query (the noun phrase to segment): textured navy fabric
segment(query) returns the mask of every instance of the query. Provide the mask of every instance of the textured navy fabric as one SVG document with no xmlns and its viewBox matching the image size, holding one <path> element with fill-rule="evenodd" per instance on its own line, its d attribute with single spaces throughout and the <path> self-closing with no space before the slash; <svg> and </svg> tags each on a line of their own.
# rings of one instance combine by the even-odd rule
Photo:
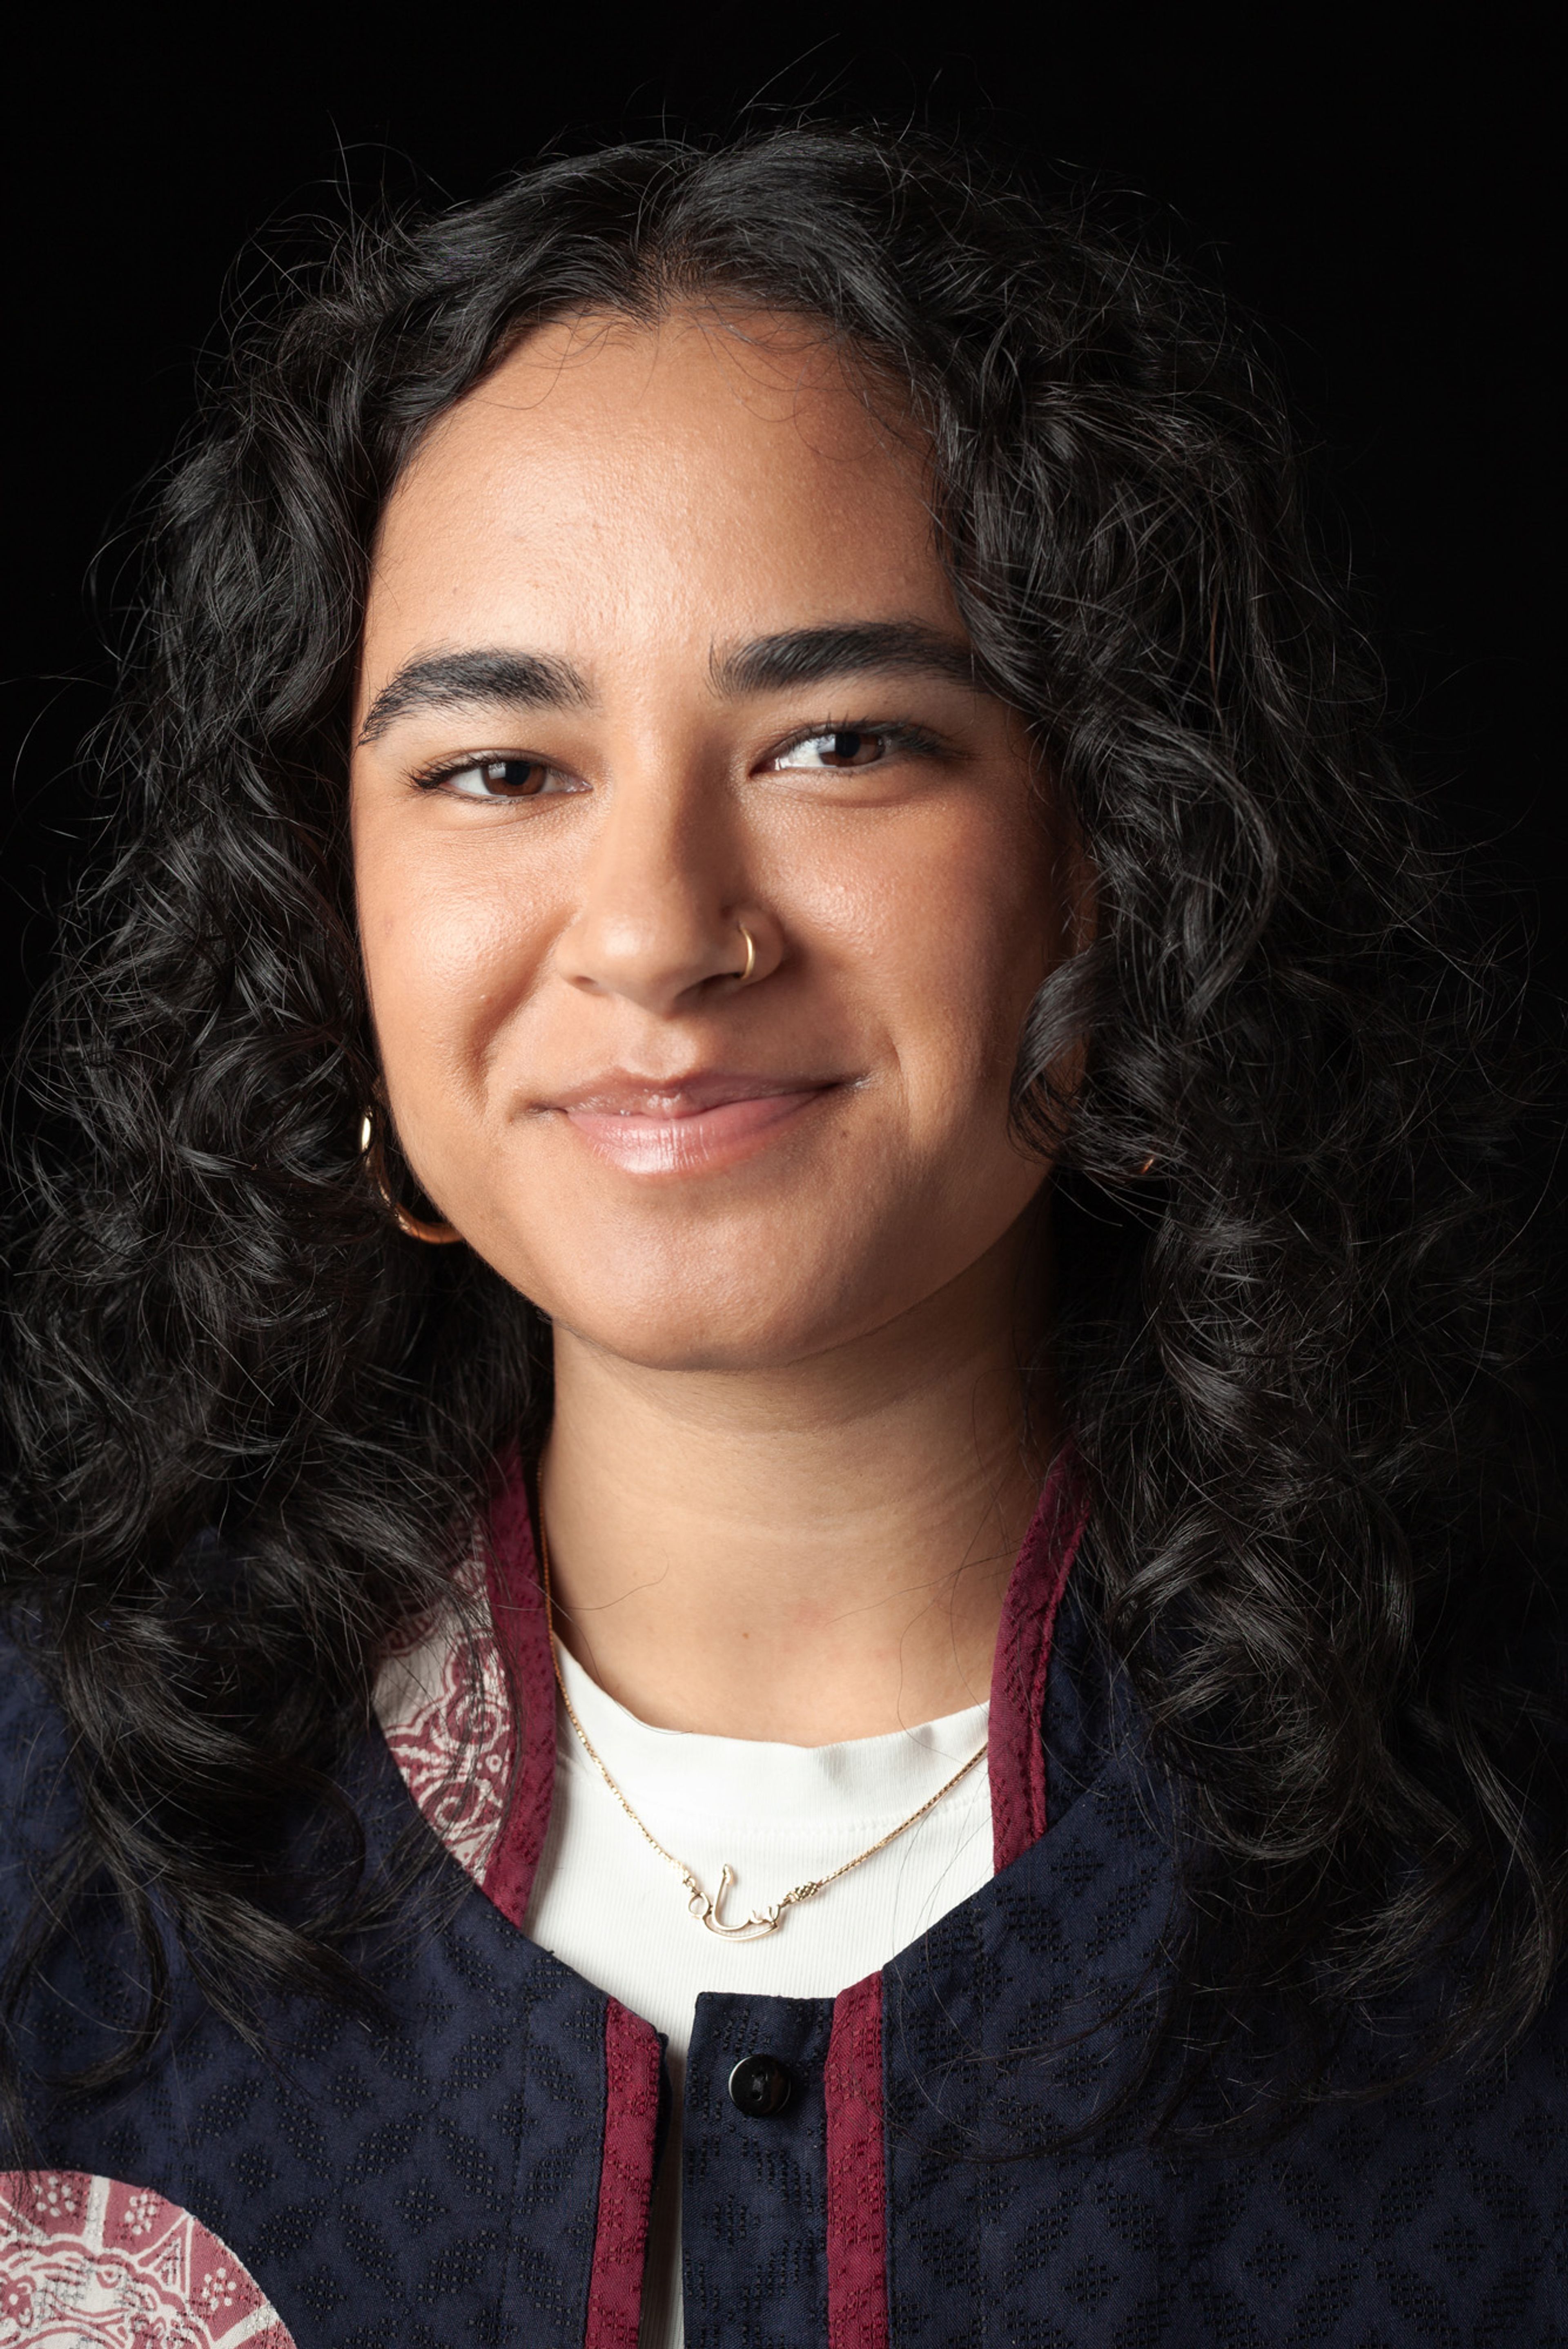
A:
<svg viewBox="0 0 1568 2349">
<path fill-rule="evenodd" d="M 1136 2111 L 1082 2142 L 1071 2138 L 1115 2087 L 1158 1987 L 1173 1895 L 1168 1835 L 1126 1700 L 1069 1605 L 1052 1662 L 1046 1727 L 1052 1825 L 1043 1840 L 884 1971 L 885 2125 L 891 2349 L 1568 2349 L 1568 2030 L 1562 1999 L 1506 2066 L 1323 2114 L 1281 2143 L 1155 2149 Z M 178 2029 L 130 2086 L 84 2108 L 39 2094 L 36 2126 L 42 2159 L 148 2185 L 194 2214 L 240 2256 L 304 2349 L 452 2349 L 465 2344 L 581 2349 L 588 2317 L 606 2099 L 605 1999 L 510 1925 L 443 1856 L 364 1960 L 387 2004 L 380 2022 L 281 2003 L 266 2016 L 273 2060 L 253 2054 L 184 1986 Z M 708 1995 L 697 2005 L 684 2123 L 684 2276 L 690 2349 L 826 2349 L 826 2065 L 832 2002 Z M 0 1911 L 16 1920 L 68 1815 L 57 1723 L 26 1663 L 0 1656 Z M 33 2000 L 26 2052 L 44 2068 L 100 2051 L 99 2017 L 124 2000 L 124 1952 L 109 1915 L 88 1910 Z M 379 1864 L 420 1825 L 379 1736 L 357 1757 L 350 1783 Z M 783 2113 L 749 2120 L 726 2094 L 731 2066 L 757 2052 L 788 2064 L 795 2090 Z"/>
<path fill-rule="evenodd" d="M 827 2340 L 826 2112 L 823 2084 L 832 2019 L 832 2001 L 704 1994 L 698 1999 L 687 2074 L 682 2180 L 683 2293 L 688 2349 L 790 2349 Z M 755 2053 L 784 2062 L 793 2077 L 791 2100 L 783 2110 L 758 2119 L 746 2116 L 731 2101 L 726 2084 L 735 2063 Z"/>
<path fill-rule="evenodd" d="M 148 2186 L 194 2214 L 244 2261 L 304 2349 L 454 2349 L 457 2344 L 575 2349 L 582 2343 L 598 2192 L 605 2080 L 605 1998 L 513 1929 L 442 1853 L 397 1930 L 363 1951 L 365 1969 L 388 2009 L 377 2023 L 311 2003 L 279 2003 L 263 2016 L 274 2060 L 262 2061 L 187 1991 L 176 2027 L 146 2073 L 125 2089 L 83 2110 L 45 2103 L 36 2123 L 42 2161 Z M 89 2021 L 122 2005 L 117 1977 L 124 1954 L 103 1918 L 56 1958 L 33 2005 L 31 2047 L 41 2065 L 58 2070 L 103 2052 L 105 2037 Z M 57 1751 L 30 1676 L 6 1659 L 0 1668 L 0 1748 L 11 1788 L 25 1778 L 43 1806 L 58 1780 Z M 376 1860 L 419 1823 L 379 1737 L 362 1757 L 360 1804 Z M 0 1901 L 12 1918 L 26 1897 L 28 1852 L 14 1846 L 0 1867 Z M 36 1856 L 48 1845 L 35 1812 L 21 1840 Z"/>
<path fill-rule="evenodd" d="M 1132 1993 L 1167 1906 L 1158 1853 L 1126 1786 L 1110 1783 L 1084 1795 L 1070 1819 L 885 1975 L 890 2288 L 894 2342 L 945 2349 L 1151 2349 L 1167 2343 L 1221 2349 L 1387 2349 L 1568 2344 L 1568 2045 L 1560 2004 L 1513 2064 L 1324 2113 L 1278 2143 L 1157 2152 L 1128 2125 L 1081 2145 L 1062 2142 L 1114 2080 L 1119 2031 L 1079 2035 L 1106 1992 Z M 1086 1950 L 1091 1992 L 1080 1996 L 1075 1960 Z"/>
<path fill-rule="evenodd" d="M 1136 1731 L 1113 1683 L 1096 1674 L 1082 1623 L 1067 1623 L 1054 1665 L 1051 1713 L 1063 1726 L 1063 1769 L 1053 1772 L 1053 1825 L 1044 1838 L 884 1972 L 891 2332 L 900 2349 L 1552 2349 L 1568 2342 L 1568 2033 L 1563 1998 L 1508 2065 L 1431 2081 L 1366 2105 L 1332 2107 L 1277 2142 L 1155 2150 L 1137 2113 L 1076 2145 L 1071 2137 L 1109 2096 L 1139 2035 L 1173 1904 L 1169 1839 L 1137 1757 Z M 1376 2049 L 1347 2054 L 1346 2079 L 1371 2078 Z"/>
</svg>

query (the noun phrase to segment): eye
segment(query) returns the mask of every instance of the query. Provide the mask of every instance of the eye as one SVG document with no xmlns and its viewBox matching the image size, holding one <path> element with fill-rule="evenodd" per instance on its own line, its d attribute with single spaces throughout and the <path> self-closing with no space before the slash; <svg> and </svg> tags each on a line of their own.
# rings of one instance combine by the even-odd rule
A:
<svg viewBox="0 0 1568 2349">
<path fill-rule="evenodd" d="M 805 737 L 776 754 L 769 763 L 775 770 L 801 769 L 838 770 L 867 767 L 880 762 L 899 740 L 894 730 L 846 727 L 828 730 Z"/>
<path fill-rule="evenodd" d="M 581 780 L 540 760 L 521 756 L 472 759 L 418 779 L 421 789 L 444 791 L 452 796 L 493 802 L 579 792 L 587 787 Z"/>
</svg>

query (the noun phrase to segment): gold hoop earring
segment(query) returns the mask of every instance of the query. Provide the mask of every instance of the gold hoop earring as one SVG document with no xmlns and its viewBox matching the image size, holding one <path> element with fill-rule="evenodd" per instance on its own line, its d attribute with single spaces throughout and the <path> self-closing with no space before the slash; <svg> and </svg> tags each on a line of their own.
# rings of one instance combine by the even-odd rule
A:
<svg viewBox="0 0 1568 2349">
<path fill-rule="evenodd" d="M 410 1214 L 392 1197 L 386 1180 L 382 1151 L 372 1112 L 363 1113 L 360 1134 L 360 1154 L 378 1195 L 403 1235 L 429 1245 L 450 1245 L 460 1241 L 463 1236 L 450 1224 L 422 1221 Z"/>
<path fill-rule="evenodd" d="M 753 979 L 757 959 L 757 951 L 754 938 L 744 922 L 736 922 L 745 944 L 746 949 L 746 961 L 743 968 L 738 975 L 738 987 L 744 987 Z"/>
</svg>

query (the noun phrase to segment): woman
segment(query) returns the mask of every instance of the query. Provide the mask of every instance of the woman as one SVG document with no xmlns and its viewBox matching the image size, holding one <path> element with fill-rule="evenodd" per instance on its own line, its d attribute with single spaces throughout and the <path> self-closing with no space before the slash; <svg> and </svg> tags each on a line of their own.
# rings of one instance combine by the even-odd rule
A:
<svg viewBox="0 0 1568 2349">
<path fill-rule="evenodd" d="M 6 1706 L 9 2109 L 2 2338 L 369 2344 L 932 2344 L 1544 2339 L 1562 2321 L 1563 1810 L 1550 1582 L 1517 1464 L 1492 1046 L 1303 525 L 1288 437 L 1259 369 L 1176 274 L 915 146 L 807 130 L 709 153 L 641 147 L 547 166 L 479 205 L 354 235 L 241 345 L 232 383 L 171 479 L 135 678 L 109 751 L 125 832 L 56 1004 L 52 1137 L 19 1308 Z"/>
</svg>

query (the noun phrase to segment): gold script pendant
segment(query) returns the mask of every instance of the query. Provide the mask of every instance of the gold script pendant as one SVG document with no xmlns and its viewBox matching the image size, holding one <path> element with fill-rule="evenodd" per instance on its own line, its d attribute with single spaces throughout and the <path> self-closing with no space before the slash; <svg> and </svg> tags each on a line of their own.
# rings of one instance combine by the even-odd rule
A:
<svg viewBox="0 0 1568 2349">
<path fill-rule="evenodd" d="M 815 1882 L 795 1888 L 770 1908 L 754 1913 L 746 1920 L 726 1924 L 721 1913 L 727 1892 L 735 1879 L 732 1868 L 726 1863 L 722 1868 L 718 1895 L 710 1898 L 691 1870 L 682 1870 L 689 1895 L 689 1913 L 711 1933 L 730 1940 L 749 1941 L 766 1937 L 778 1929 L 785 1910 L 820 1889 Z"/>
</svg>

